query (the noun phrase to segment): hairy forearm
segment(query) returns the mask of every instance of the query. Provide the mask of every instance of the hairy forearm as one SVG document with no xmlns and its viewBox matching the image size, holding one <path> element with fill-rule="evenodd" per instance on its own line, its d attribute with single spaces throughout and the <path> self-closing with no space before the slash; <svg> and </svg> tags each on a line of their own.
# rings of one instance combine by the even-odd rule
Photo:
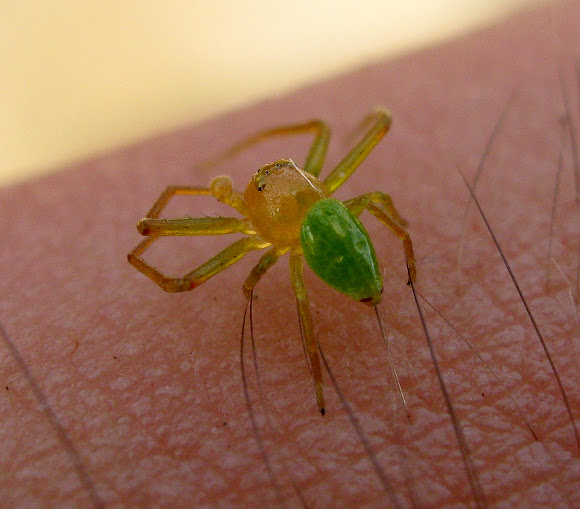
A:
<svg viewBox="0 0 580 509">
<path fill-rule="evenodd" d="M 9 505 L 90 506 L 88 483 L 106 505 L 186 507 L 208 505 L 271 506 L 279 501 L 275 485 L 289 505 L 300 505 L 294 483 L 309 506 L 387 505 L 395 498 L 403 505 L 444 505 L 473 499 L 412 295 L 399 242 L 372 217 L 363 214 L 385 275 L 382 309 L 410 414 L 408 421 L 390 378 L 387 356 L 372 310 L 339 295 L 307 272 L 306 277 L 318 341 L 367 442 L 363 446 L 326 374 L 327 415 L 318 414 L 300 336 L 286 256 L 257 285 L 253 312 L 260 378 L 273 428 L 265 421 L 255 380 L 249 387 L 276 481 L 271 480 L 255 442 L 244 399 L 239 364 L 239 345 L 245 300 L 241 287 L 258 257 L 249 257 L 191 292 L 169 295 L 126 263 L 126 255 L 141 239 L 134 226 L 168 184 L 206 186 L 217 173 L 230 174 L 241 190 L 258 167 L 282 156 L 303 163 L 310 139 L 278 140 L 259 146 L 218 168 L 190 171 L 195 163 L 222 151 L 237 140 L 260 129 L 321 117 L 335 130 L 322 176 L 326 175 L 349 149 L 341 140 L 365 114 L 379 104 L 393 111 L 393 129 L 337 194 L 341 200 L 379 189 L 390 194 L 408 223 L 417 258 L 417 289 L 445 318 L 420 299 L 448 389 L 489 504 L 578 505 L 578 449 L 559 388 L 521 300 L 474 205 L 465 218 L 469 193 L 456 168 L 472 180 L 484 149 L 507 101 L 510 105 L 477 185 L 477 194 L 549 347 L 576 418 L 580 401 L 577 364 L 578 343 L 576 307 L 567 294 L 576 292 L 578 221 L 569 142 L 564 143 L 564 166 L 556 208 L 552 216 L 553 192 L 563 134 L 559 68 L 569 89 L 573 86 L 570 62 L 556 53 L 547 10 L 421 53 L 378 65 L 103 157 L 47 178 L 0 192 L 3 223 L 0 319 L 81 460 L 81 471 L 37 399 L 9 348 L 0 347 L 2 437 L 0 496 Z M 156 266 L 174 274 L 186 273 L 232 241 L 225 238 L 161 240 L 149 256 Z M 578 49 L 579 2 L 554 10 L 563 48 Z M 167 217 L 222 215 L 215 199 L 189 196 L 171 206 Z M 503 388 L 457 333 L 470 342 L 502 381 Z M 549 225 L 553 224 L 552 266 L 547 287 Z M 536 442 L 513 403 L 512 396 L 539 438 Z"/>
</svg>

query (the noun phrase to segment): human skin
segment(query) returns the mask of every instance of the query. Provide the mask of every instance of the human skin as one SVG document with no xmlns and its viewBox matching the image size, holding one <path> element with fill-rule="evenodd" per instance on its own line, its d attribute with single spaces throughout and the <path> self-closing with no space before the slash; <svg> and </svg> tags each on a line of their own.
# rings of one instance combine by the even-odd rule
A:
<svg viewBox="0 0 580 509">
<path fill-rule="evenodd" d="M 457 171 L 459 167 L 471 180 L 492 131 L 510 97 L 509 108 L 477 186 L 477 194 L 550 349 L 576 419 L 580 418 L 577 315 L 567 291 L 574 286 L 578 260 L 578 221 L 569 144 L 564 145 L 565 162 L 554 221 L 553 256 L 563 274 L 553 264 L 547 289 L 548 245 L 553 192 L 563 131 L 559 68 L 569 89 L 574 83 L 569 57 L 579 50 L 580 2 L 525 14 L 502 25 L 423 52 L 380 64 L 78 165 L 49 177 L 3 190 L 0 194 L 2 224 L 0 300 L 0 320 L 81 460 L 80 470 L 31 389 L 30 380 L 7 345 L 0 347 L 0 422 L 0 499 L 3 507 L 246 507 L 307 504 L 316 507 L 388 506 L 394 499 L 402 506 L 432 507 L 473 505 L 473 498 L 406 276 L 402 248 L 397 238 L 367 214 L 363 216 L 386 276 L 381 307 L 411 417 L 407 419 L 394 387 L 373 310 L 335 292 L 306 272 L 317 336 L 334 375 L 389 483 L 387 491 L 326 376 L 326 416 L 319 415 L 301 343 L 286 256 L 258 284 L 253 311 L 261 383 L 272 428 L 268 427 L 253 374 L 248 387 L 276 483 L 271 480 L 255 440 L 242 388 L 238 354 L 245 301 L 240 286 L 260 255 L 255 253 L 190 293 L 166 294 L 127 263 L 126 255 L 140 239 L 133 226 L 168 184 L 207 185 L 214 175 L 229 174 L 240 191 L 258 167 L 281 156 L 303 162 L 309 142 L 307 136 L 267 142 L 216 168 L 193 170 L 196 164 L 259 129 L 321 117 L 330 123 L 334 134 L 322 178 L 350 147 L 343 139 L 378 104 L 393 111 L 393 129 L 335 196 L 344 199 L 379 189 L 389 193 L 409 225 L 418 263 L 417 289 L 470 341 L 502 381 L 504 390 L 451 328 L 422 301 L 428 327 L 487 502 L 496 507 L 571 507 L 580 505 L 580 453 L 558 386 L 520 299 L 474 206 L 462 226 L 469 194 Z M 233 240 L 229 236 L 215 239 L 162 239 L 147 255 L 160 269 L 179 276 Z M 168 217 L 234 214 L 210 198 L 177 199 L 167 210 Z M 540 439 L 535 441 L 511 401 L 512 395 Z M 556 49 L 554 32 L 563 44 Z"/>
</svg>

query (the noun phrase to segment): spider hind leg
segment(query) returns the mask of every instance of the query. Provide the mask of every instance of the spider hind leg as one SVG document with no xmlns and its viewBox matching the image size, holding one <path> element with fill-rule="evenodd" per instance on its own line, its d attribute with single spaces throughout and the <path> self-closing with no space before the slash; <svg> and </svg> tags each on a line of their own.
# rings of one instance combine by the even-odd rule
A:
<svg viewBox="0 0 580 509">
<path fill-rule="evenodd" d="M 415 281 L 416 277 L 416 263 L 411 239 L 409 233 L 405 230 L 404 226 L 406 222 L 399 214 L 393 204 L 390 196 L 380 191 L 375 191 L 346 201 L 345 204 L 352 214 L 357 217 L 366 209 L 378 219 L 381 223 L 389 228 L 401 241 L 403 245 L 409 276 L 408 284 Z"/>
</svg>

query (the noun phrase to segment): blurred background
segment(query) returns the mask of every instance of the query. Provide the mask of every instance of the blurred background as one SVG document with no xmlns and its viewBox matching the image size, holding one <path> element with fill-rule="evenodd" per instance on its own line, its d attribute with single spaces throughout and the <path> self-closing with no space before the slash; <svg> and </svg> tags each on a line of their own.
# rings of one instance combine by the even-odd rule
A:
<svg viewBox="0 0 580 509">
<path fill-rule="evenodd" d="M 102 151 L 155 134 L 325 78 L 367 63 L 407 52 L 499 20 L 517 10 L 539 4 L 542 0 L 297 0 L 291 2 L 276 0 L 155 1 L 151 0 L 106 2 L 94 0 L 75 1 L 29 0 L 25 2 L 0 1 L 0 186 L 21 180 Z"/>
</svg>

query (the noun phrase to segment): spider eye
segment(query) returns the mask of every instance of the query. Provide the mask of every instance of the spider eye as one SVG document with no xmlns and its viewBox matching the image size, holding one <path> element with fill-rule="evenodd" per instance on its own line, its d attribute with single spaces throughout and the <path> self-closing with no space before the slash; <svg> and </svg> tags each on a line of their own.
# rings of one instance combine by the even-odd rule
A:
<svg viewBox="0 0 580 509">
<path fill-rule="evenodd" d="M 270 171 L 269 170 L 265 170 L 264 173 L 265 176 L 270 175 Z"/>
</svg>

